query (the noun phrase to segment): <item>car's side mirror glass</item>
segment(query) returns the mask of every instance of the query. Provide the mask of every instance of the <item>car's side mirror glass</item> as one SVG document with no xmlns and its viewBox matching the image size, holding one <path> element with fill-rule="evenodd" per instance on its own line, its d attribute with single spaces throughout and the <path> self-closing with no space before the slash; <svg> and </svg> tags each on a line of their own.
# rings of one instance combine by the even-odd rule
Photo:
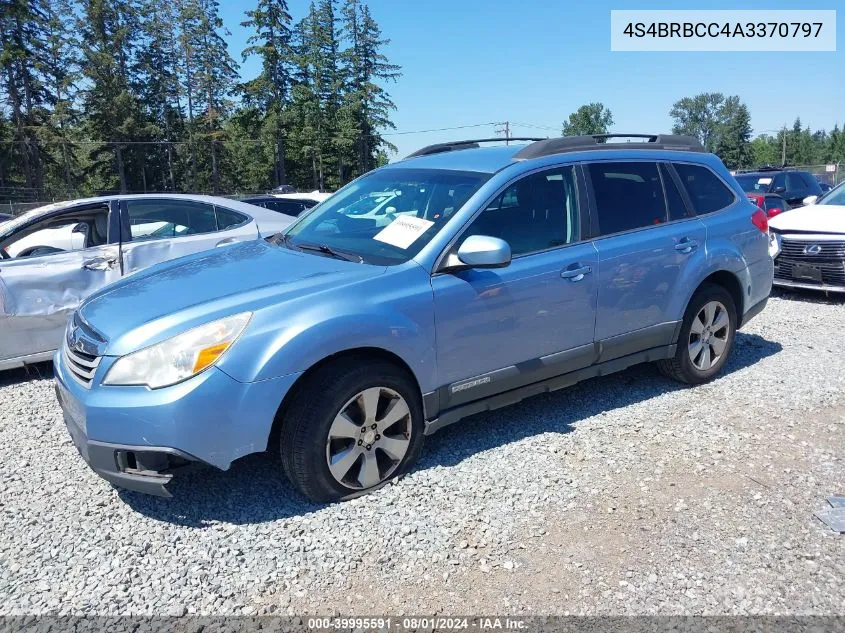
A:
<svg viewBox="0 0 845 633">
<path fill-rule="evenodd" d="M 772 191 L 775 193 L 781 194 L 779 193 L 784 193 L 786 190 L 785 186 L 778 186 Z"/>
<path fill-rule="evenodd" d="M 473 235 L 466 238 L 461 244 L 457 251 L 450 256 L 446 263 L 445 269 L 456 269 L 477 268 L 482 269 L 507 267 L 511 261 L 511 250 L 509 244 L 505 241 L 495 237 L 480 235 Z"/>
</svg>

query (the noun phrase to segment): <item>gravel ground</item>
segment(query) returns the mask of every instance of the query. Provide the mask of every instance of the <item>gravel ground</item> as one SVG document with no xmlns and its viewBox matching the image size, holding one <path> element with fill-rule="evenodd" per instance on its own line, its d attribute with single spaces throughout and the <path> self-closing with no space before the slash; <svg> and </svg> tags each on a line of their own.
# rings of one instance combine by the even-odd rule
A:
<svg viewBox="0 0 845 633">
<path fill-rule="evenodd" d="M 476 613 L 845 614 L 845 537 L 834 534 L 812 516 L 832 493 L 845 493 L 845 357 L 842 353 L 845 302 L 804 295 L 780 294 L 740 335 L 724 375 L 707 386 L 682 389 L 646 365 L 464 421 L 427 440 L 419 466 L 402 480 L 369 496 L 334 506 L 309 505 L 291 490 L 270 458 L 256 455 L 238 462 L 228 474 L 201 469 L 177 482 L 171 501 L 116 490 L 87 469 L 65 433 L 49 376 L 10 372 L 0 377 L 0 614 L 177 614 L 286 613 L 389 614 Z"/>
</svg>

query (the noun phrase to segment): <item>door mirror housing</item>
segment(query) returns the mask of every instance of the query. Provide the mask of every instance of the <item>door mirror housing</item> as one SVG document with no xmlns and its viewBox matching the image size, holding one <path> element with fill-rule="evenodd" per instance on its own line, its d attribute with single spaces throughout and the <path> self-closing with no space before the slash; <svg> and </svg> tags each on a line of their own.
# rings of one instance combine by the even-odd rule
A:
<svg viewBox="0 0 845 633">
<path fill-rule="evenodd" d="M 507 267 L 511 261 L 511 249 L 507 242 L 499 238 L 481 235 L 473 235 L 466 238 L 455 253 L 451 254 L 447 260 L 445 268 L 450 269 L 460 269 L 473 268 L 486 269 Z"/>
<path fill-rule="evenodd" d="M 802 200 L 803 205 L 811 205 L 815 204 L 819 197 L 819 196 L 815 195 L 811 195 L 806 197 Z"/>
<path fill-rule="evenodd" d="M 784 193 L 786 191 L 786 187 L 784 186 L 779 186 L 774 188 L 773 193 L 780 194 Z"/>
</svg>

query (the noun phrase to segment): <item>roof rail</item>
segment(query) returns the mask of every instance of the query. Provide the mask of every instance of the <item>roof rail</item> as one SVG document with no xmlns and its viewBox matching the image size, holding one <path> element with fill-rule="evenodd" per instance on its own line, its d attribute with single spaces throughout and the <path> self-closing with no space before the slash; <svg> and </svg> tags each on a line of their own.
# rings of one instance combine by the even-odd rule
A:
<svg viewBox="0 0 845 633">
<path fill-rule="evenodd" d="M 514 155 L 514 159 L 530 159 L 550 155 L 574 151 L 606 149 L 632 149 L 632 145 L 638 149 L 661 149 L 704 152 L 704 148 L 698 139 L 690 136 L 656 134 L 598 134 L 596 135 L 570 136 L 542 140 L 527 146 Z M 607 140 L 613 138 L 644 138 L 647 142 L 639 143 L 608 143 Z"/>
<path fill-rule="evenodd" d="M 479 143 L 491 142 L 514 141 L 540 141 L 545 140 L 545 137 L 510 137 L 506 139 L 502 137 L 454 141 L 426 146 L 408 155 L 406 158 L 416 157 L 479 147 Z"/>
</svg>

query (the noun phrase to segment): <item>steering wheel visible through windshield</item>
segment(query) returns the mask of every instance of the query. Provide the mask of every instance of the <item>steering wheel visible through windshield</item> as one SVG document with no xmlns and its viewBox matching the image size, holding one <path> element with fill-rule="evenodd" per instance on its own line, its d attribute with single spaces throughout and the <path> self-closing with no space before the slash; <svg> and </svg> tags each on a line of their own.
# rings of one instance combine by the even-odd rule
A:
<svg viewBox="0 0 845 633">
<path fill-rule="evenodd" d="M 317 251 L 329 256 L 338 255 L 377 265 L 393 265 L 403 263 L 418 253 L 433 237 L 456 211 L 471 197 L 491 175 L 485 173 L 436 170 L 385 168 L 371 173 L 349 184 L 323 203 L 308 212 L 289 228 L 284 237 L 284 243 L 292 248 Z"/>
</svg>

